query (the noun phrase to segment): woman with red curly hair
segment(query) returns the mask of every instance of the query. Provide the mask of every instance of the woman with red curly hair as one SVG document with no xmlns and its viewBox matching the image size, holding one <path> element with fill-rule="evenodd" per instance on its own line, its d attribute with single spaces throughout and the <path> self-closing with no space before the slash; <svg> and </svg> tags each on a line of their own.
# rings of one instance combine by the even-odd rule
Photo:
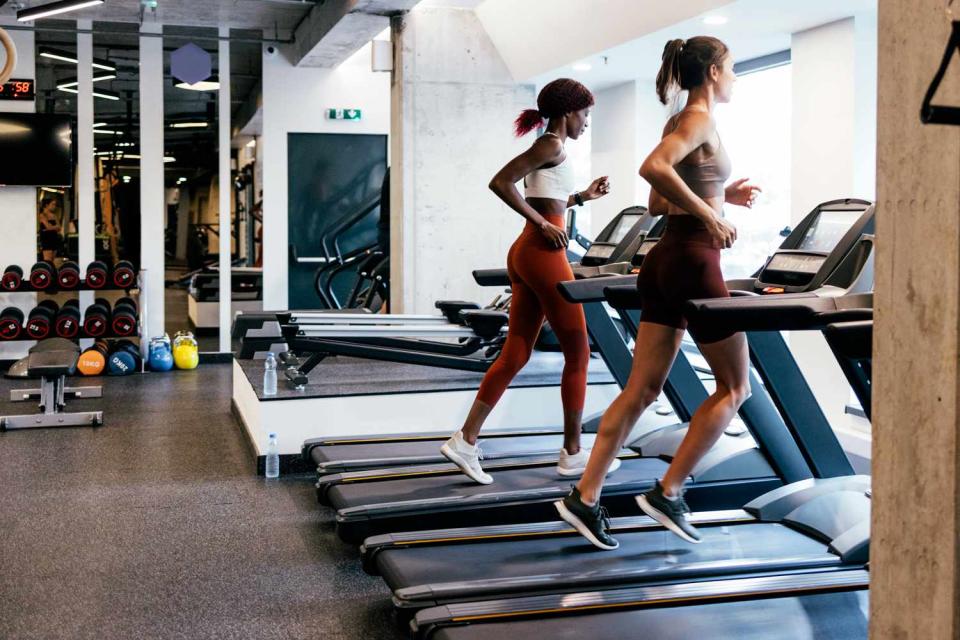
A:
<svg viewBox="0 0 960 640">
<path fill-rule="evenodd" d="M 564 415 L 564 444 L 559 456 L 558 473 L 565 476 L 582 475 L 590 452 L 580 447 L 581 420 L 586 388 L 589 345 L 582 306 L 564 301 L 557 290 L 557 283 L 574 279 L 565 251 L 568 241 L 563 222 L 565 209 L 601 197 L 610 192 L 607 177 L 596 178 L 585 190 L 575 192 L 573 169 L 563 148 L 567 139 L 577 140 L 585 129 L 594 97 L 584 85 L 571 79 L 558 79 L 546 85 L 537 98 L 537 109 L 524 110 L 514 123 L 518 137 L 545 126 L 545 131 L 529 149 L 506 164 L 491 180 L 489 188 L 527 221 L 524 229 L 509 251 L 507 261 L 512 293 L 507 339 L 499 357 L 486 374 L 463 427 L 442 446 L 441 452 L 477 483 L 488 484 L 494 481 L 479 465 L 480 451 L 476 443 L 484 421 L 512 380 L 529 359 L 545 317 L 557 335 L 565 361 L 561 383 L 561 393 Z M 524 196 L 515 185 L 522 178 L 524 182 Z M 617 459 L 610 470 L 620 465 Z"/>
</svg>

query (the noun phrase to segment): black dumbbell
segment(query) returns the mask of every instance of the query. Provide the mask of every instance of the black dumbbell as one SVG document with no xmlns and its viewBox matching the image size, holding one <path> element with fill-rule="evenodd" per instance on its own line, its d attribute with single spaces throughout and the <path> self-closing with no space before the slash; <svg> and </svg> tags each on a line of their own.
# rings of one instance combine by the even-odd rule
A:
<svg viewBox="0 0 960 640">
<path fill-rule="evenodd" d="M 26 325 L 26 331 L 30 338 L 37 340 L 41 340 L 47 338 L 50 334 L 59 311 L 59 305 L 55 302 L 51 300 L 43 300 L 35 307 L 29 313 Z"/>
<path fill-rule="evenodd" d="M 128 375 L 142 370 L 142 360 L 139 346 L 128 340 L 118 340 L 113 343 L 111 352 L 107 362 L 107 367 L 110 375 Z"/>
<path fill-rule="evenodd" d="M 87 308 L 85 312 L 83 325 L 86 335 L 92 337 L 99 337 L 105 335 L 110 327 L 111 315 L 111 306 L 108 300 L 101 298 L 97 298 L 95 302 Z"/>
<path fill-rule="evenodd" d="M 132 263 L 125 260 L 120 260 L 114 266 L 112 272 L 112 280 L 115 287 L 125 289 L 134 286 L 136 278 L 136 273 Z"/>
<path fill-rule="evenodd" d="M 0 286 L 7 291 L 15 291 L 19 289 L 22 282 L 23 272 L 22 268 L 17 265 L 10 265 L 5 270 L 0 281 Z"/>
<path fill-rule="evenodd" d="M 130 336 L 135 334 L 137 329 L 137 322 L 138 308 L 136 303 L 132 298 L 124 297 L 115 302 L 112 312 L 111 326 L 115 335 L 120 336 Z"/>
<path fill-rule="evenodd" d="M 107 285 L 108 281 L 108 267 L 104 262 L 96 260 L 90 263 L 87 267 L 85 280 L 88 287 L 95 289 L 100 289 Z"/>
<path fill-rule="evenodd" d="M 13 340 L 19 337 L 23 326 L 24 314 L 18 307 L 6 307 L 0 314 L 0 340 Z"/>
<path fill-rule="evenodd" d="M 54 267 L 51 263 L 44 261 L 40 261 L 32 266 L 29 278 L 31 285 L 38 290 L 45 290 L 51 288 L 55 280 L 56 271 Z"/>
<path fill-rule="evenodd" d="M 74 298 L 64 303 L 57 315 L 55 323 L 55 331 L 56 335 L 62 338 L 73 339 L 79 334 L 80 324 L 80 311 L 78 301 Z"/>
<path fill-rule="evenodd" d="M 76 289 L 81 283 L 79 266 L 76 262 L 68 260 L 63 263 L 59 268 L 57 274 L 57 281 L 61 289 Z"/>
</svg>

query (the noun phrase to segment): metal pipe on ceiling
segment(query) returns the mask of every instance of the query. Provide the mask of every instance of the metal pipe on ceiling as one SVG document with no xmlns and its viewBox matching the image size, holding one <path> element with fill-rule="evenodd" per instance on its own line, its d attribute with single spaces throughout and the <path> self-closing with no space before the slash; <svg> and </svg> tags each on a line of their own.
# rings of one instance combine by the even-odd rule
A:
<svg viewBox="0 0 960 640">
<path fill-rule="evenodd" d="M 111 29 L 96 26 L 90 30 L 80 30 L 76 28 L 58 27 L 40 27 L 21 25 L 5 25 L 4 29 L 11 31 L 28 31 L 75 34 L 79 32 L 88 33 L 95 35 L 123 35 L 137 37 L 165 37 L 164 34 L 143 34 L 138 31 Z M 236 37 L 223 38 L 233 43 L 260 44 L 268 43 L 273 44 L 292 44 L 294 39 Z M 166 34 L 166 37 L 217 42 L 222 39 L 218 36 L 194 35 Z M 277 1 L 275 0 L 260 0 L 264 1 Z M 169 25 L 173 27 L 182 25 Z"/>
</svg>

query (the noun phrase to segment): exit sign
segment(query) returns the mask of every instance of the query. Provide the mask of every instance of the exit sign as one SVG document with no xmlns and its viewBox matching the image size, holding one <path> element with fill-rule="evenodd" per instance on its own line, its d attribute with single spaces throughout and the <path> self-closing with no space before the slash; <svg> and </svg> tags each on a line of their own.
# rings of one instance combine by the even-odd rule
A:
<svg viewBox="0 0 960 640">
<path fill-rule="evenodd" d="M 327 110 L 327 118 L 333 120 L 352 120 L 357 121 L 361 120 L 362 114 L 361 109 L 334 109 L 332 108 Z"/>
</svg>

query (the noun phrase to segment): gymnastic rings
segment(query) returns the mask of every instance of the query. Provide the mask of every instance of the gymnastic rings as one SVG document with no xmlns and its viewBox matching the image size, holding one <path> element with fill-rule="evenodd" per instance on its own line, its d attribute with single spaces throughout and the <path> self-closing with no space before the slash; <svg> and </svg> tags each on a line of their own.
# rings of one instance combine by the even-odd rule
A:
<svg viewBox="0 0 960 640">
<path fill-rule="evenodd" d="M 6 53 L 5 63 L 0 71 L 0 84 L 6 83 L 12 75 L 16 66 L 17 60 L 17 56 L 16 47 L 12 39 L 6 31 L 0 28 L 0 43 L 2 43 Z"/>
</svg>

